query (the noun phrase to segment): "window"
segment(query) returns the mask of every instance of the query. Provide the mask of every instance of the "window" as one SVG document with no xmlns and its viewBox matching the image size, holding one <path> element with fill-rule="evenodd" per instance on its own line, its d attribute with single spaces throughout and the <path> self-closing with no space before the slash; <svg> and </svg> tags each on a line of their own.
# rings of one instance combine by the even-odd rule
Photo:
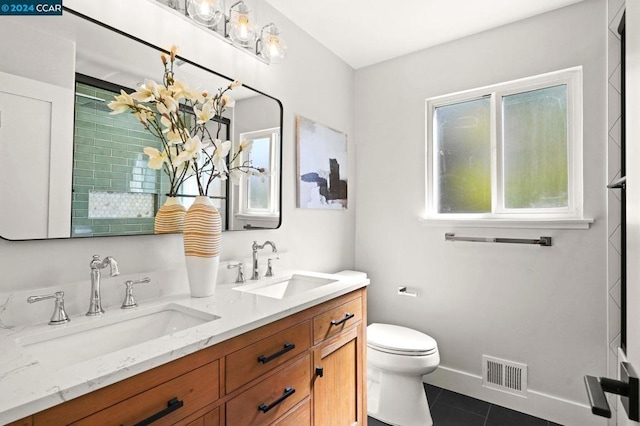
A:
<svg viewBox="0 0 640 426">
<path fill-rule="evenodd" d="M 527 220 L 582 219 L 582 132 L 581 67 L 440 97 L 427 99 L 427 219 Z"/>
<path fill-rule="evenodd" d="M 270 173 L 265 177 L 248 174 L 244 175 L 240 183 L 240 216 L 252 216 L 261 215 L 266 216 L 278 214 L 278 208 L 279 202 L 276 176 L 279 140 L 279 129 L 275 128 L 240 134 L 240 141 L 252 142 L 250 151 L 242 153 L 241 162 L 251 161 L 252 166 L 265 168 Z"/>
</svg>

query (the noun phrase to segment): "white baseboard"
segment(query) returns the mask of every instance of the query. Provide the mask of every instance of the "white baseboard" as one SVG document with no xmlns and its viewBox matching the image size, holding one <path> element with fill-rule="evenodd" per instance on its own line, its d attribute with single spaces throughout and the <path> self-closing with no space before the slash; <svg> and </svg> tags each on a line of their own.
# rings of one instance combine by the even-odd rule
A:
<svg viewBox="0 0 640 426">
<path fill-rule="evenodd" d="M 433 372 L 423 378 L 424 382 L 455 392 L 547 420 L 566 426 L 607 426 L 607 419 L 593 415 L 589 406 L 562 399 L 529 389 L 526 398 L 487 388 L 482 386 L 482 377 L 441 366 Z"/>
</svg>

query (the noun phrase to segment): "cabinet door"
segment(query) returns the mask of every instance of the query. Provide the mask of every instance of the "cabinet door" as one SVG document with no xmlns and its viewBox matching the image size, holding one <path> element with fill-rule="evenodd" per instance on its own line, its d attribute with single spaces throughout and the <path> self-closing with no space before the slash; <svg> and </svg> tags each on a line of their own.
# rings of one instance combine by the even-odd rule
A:
<svg viewBox="0 0 640 426">
<path fill-rule="evenodd" d="M 363 400 L 365 393 L 363 376 L 364 357 L 362 323 L 355 328 L 346 331 L 317 347 L 314 352 L 314 362 L 315 374 L 313 388 L 314 424 L 325 426 L 364 425 Z"/>
</svg>

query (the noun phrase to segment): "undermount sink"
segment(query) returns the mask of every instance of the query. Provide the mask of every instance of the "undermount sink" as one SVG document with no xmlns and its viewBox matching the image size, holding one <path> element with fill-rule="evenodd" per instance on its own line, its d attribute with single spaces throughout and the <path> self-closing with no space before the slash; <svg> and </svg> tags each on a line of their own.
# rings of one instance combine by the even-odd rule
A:
<svg viewBox="0 0 640 426">
<path fill-rule="evenodd" d="M 334 283 L 338 280 L 328 278 L 316 277 L 299 274 L 295 274 L 288 278 L 276 280 L 269 280 L 262 282 L 237 286 L 234 290 L 250 293 L 277 299 L 283 299 L 304 293 L 319 288 L 328 284 Z"/>
<path fill-rule="evenodd" d="M 17 338 L 16 342 L 27 352 L 43 364 L 53 368 L 66 366 L 85 361 L 199 325 L 218 319 L 218 316 L 174 304 L 170 304 L 152 309 L 118 313 L 112 317 L 92 318 L 78 324 L 70 323 L 60 328 L 33 335 Z"/>
</svg>

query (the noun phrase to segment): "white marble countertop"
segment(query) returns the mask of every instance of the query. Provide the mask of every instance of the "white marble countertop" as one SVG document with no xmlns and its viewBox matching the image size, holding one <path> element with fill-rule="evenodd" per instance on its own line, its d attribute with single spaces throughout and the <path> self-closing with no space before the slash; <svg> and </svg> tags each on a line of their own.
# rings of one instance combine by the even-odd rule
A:
<svg viewBox="0 0 640 426">
<path fill-rule="evenodd" d="M 122 380 L 290 315 L 370 284 L 365 274 L 348 271 L 344 273 L 332 274 L 290 270 L 284 271 L 276 277 L 262 280 L 277 280 L 295 273 L 337 280 L 332 283 L 288 298 L 276 299 L 235 290 L 236 284 L 218 284 L 214 296 L 206 298 L 191 298 L 188 294 L 168 296 L 140 302 L 140 306 L 132 310 L 122 310 L 117 307 L 110 307 L 101 317 L 88 317 L 81 314 L 71 315 L 71 322 L 65 325 L 53 326 L 43 324 L 20 326 L 0 330 L 0 424 L 5 424 Z M 19 343 L 23 339 L 64 329 L 89 327 L 93 321 L 117 321 L 137 311 L 155 311 L 169 304 L 178 305 L 220 317 L 218 319 L 120 350 L 66 366 L 58 367 L 49 366 L 24 349 Z M 82 351 L 82 347 L 68 347 L 67 352 Z"/>
</svg>

